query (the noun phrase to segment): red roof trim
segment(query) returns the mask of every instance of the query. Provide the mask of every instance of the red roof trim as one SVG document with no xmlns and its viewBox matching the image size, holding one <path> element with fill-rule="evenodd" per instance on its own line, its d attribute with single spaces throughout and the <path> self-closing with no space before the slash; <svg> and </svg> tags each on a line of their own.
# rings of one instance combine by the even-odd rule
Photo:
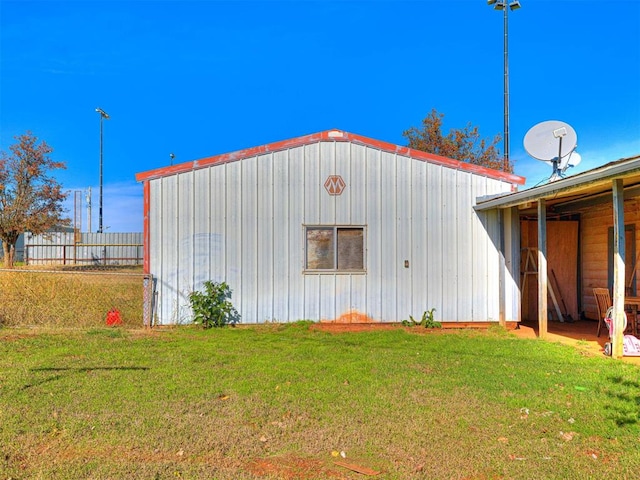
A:
<svg viewBox="0 0 640 480">
<path fill-rule="evenodd" d="M 143 187 L 143 260 L 143 271 L 146 275 L 150 273 L 150 228 L 149 224 L 150 200 L 150 186 L 149 182 L 144 182 Z"/>
<path fill-rule="evenodd" d="M 211 166 L 235 161 L 264 154 L 325 141 L 340 141 L 360 144 L 390 153 L 394 153 L 427 162 L 445 166 L 508 182 L 515 185 L 524 185 L 526 179 L 520 176 L 432 154 L 347 132 L 334 129 L 313 134 L 302 136 L 287 140 L 275 142 L 260 146 L 183 163 L 167 167 L 163 167 L 136 174 L 136 180 L 140 182 L 186 172 Z"/>
</svg>

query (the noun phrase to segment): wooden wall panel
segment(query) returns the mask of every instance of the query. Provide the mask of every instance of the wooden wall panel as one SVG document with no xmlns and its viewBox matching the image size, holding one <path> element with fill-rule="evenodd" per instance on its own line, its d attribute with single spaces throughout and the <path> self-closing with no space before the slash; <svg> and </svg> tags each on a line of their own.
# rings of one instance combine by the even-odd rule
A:
<svg viewBox="0 0 640 480">
<path fill-rule="evenodd" d="M 608 288 L 608 263 L 609 259 L 608 234 L 609 228 L 613 227 L 613 215 L 612 208 L 610 204 L 593 208 L 582 214 L 581 242 L 582 246 L 582 292 L 583 310 L 586 318 L 597 319 L 597 310 L 592 291 L 595 287 Z M 638 253 L 639 241 L 638 237 L 640 217 L 637 199 L 625 201 L 625 225 L 636 225 L 635 231 L 636 259 L 640 257 Z M 629 244 L 626 252 L 629 259 L 634 255 Z M 636 289 L 640 286 L 638 282 L 639 274 L 635 273 Z M 627 267 L 633 269 L 631 261 Z"/>
<path fill-rule="evenodd" d="M 575 319 L 579 319 L 578 302 L 578 236 L 579 221 L 547 221 L 547 265 L 549 281 L 553 282 L 553 272 L 557 278 L 558 288 L 554 289 L 560 309 L 564 312 L 563 301 L 566 306 L 566 312 Z M 537 318 L 537 275 L 529 274 L 522 295 L 523 320 L 533 320 Z M 537 248 L 537 221 L 524 221 L 522 225 L 522 270 L 524 274 L 527 258 L 527 248 Z M 554 305 L 550 296 L 548 300 L 549 309 L 556 315 Z M 533 259 L 537 266 L 537 250 L 533 254 Z M 555 282 L 551 284 L 555 286 Z"/>
</svg>

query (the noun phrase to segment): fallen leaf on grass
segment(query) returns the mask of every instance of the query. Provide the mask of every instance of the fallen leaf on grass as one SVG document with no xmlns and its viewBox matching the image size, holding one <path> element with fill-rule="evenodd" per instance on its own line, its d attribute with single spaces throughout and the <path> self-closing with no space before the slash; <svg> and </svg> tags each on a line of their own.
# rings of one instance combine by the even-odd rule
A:
<svg viewBox="0 0 640 480">
<path fill-rule="evenodd" d="M 499 440 L 497 441 L 505 444 L 508 443 L 508 438 L 504 437 L 500 437 L 496 440 Z"/>
<path fill-rule="evenodd" d="M 567 442 L 573 440 L 573 439 L 576 434 L 576 432 L 562 432 L 562 430 L 559 434 L 560 437 Z"/>
</svg>

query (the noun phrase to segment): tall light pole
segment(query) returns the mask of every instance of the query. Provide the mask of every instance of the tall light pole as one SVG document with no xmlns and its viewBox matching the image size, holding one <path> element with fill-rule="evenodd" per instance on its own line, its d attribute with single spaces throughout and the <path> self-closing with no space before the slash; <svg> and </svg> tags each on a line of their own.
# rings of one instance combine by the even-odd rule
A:
<svg viewBox="0 0 640 480">
<path fill-rule="evenodd" d="M 507 0 L 487 0 L 488 5 L 494 5 L 494 9 L 503 11 L 504 35 L 504 151 L 503 170 L 508 171 L 510 163 L 509 134 L 509 82 L 508 59 L 508 10 L 512 11 L 521 8 L 519 0 L 512 0 L 507 6 Z"/>
<path fill-rule="evenodd" d="M 99 224 L 98 228 L 97 233 L 103 233 L 103 119 L 110 119 L 109 115 L 103 110 L 100 108 L 96 108 L 96 112 L 100 113 L 100 152 L 99 175 Z"/>
<path fill-rule="evenodd" d="M 87 212 L 88 233 L 91 233 L 92 225 L 91 211 L 92 205 L 91 188 L 89 185 L 87 192 L 86 191 Z"/>
</svg>

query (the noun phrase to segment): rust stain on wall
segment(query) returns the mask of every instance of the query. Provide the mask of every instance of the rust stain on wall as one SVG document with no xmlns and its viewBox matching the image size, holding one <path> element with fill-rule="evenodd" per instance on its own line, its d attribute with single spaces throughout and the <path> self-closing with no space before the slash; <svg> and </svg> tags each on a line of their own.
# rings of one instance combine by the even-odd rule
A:
<svg viewBox="0 0 640 480">
<path fill-rule="evenodd" d="M 321 323 L 330 323 L 351 324 L 358 323 L 356 324 L 371 323 L 378 323 L 376 320 L 370 317 L 363 313 L 354 310 L 345 313 L 335 319 L 331 320 L 322 320 Z"/>
</svg>

